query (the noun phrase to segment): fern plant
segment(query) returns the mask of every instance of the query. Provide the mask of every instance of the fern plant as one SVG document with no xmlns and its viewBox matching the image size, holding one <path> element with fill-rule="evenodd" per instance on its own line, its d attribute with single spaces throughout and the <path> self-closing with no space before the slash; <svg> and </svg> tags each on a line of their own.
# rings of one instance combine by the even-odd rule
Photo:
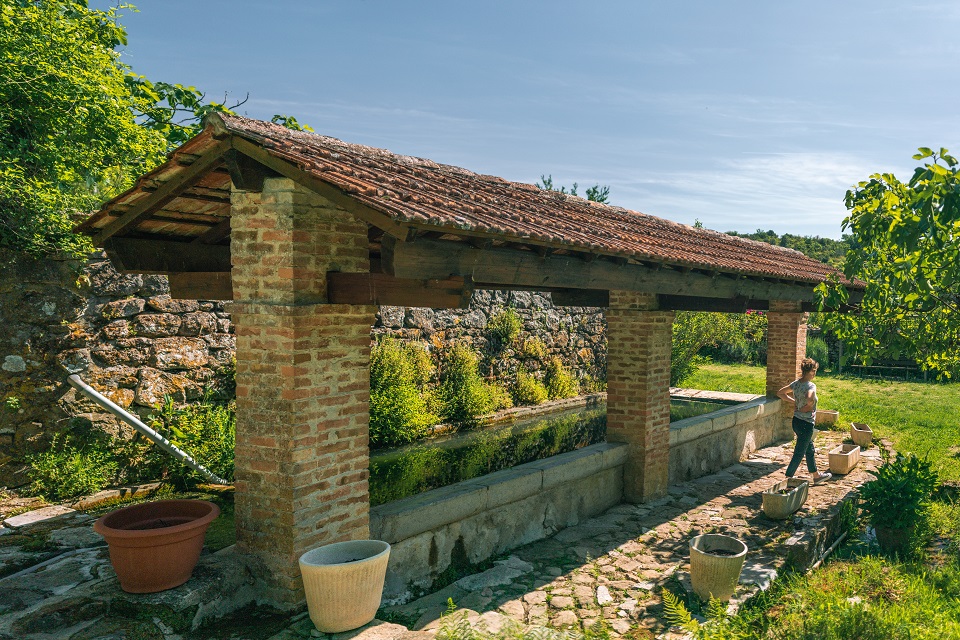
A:
<svg viewBox="0 0 960 640">
<path fill-rule="evenodd" d="M 693 636 L 694 640 L 746 640 L 751 637 L 750 631 L 740 624 L 737 618 L 728 614 L 726 603 L 712 597 L 706 607 L 706 622 L 702 623 L 693 617 L 680 598 L 666 588 L 662 592 L 662 598 L 664 606 L 664 616 L 671 625 L 679 627 Z"/>
</svg>

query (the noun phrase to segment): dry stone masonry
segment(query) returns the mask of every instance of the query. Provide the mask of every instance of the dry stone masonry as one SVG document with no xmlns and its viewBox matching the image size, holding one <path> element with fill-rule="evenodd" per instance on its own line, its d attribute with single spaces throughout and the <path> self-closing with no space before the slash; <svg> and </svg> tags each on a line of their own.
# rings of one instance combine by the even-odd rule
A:
<svg viewBox="0 0 960 640">
<path fill-rule="evenodd" d="M 88 261 L 44 259 L 40 262 L 17 252 L 0 252 L 0 463 L 0 486 L 18 486 L 26 482 L 22 457 L 47 445 L 52 434 L 69 427 L 93 428 L 124 437 L 132 434 L 123 424 L 73 392 L 64 380 L 74 372 L 118 404 L 144 416 L 168 396 L 178 403 L 197 401 L 210 389 L 220 398 L 234 393 L 231 379 L 236 346 L 229 302 L 170 299 L 167 278 L 159 275 L 124 275 L 117 272 L 103 254 L 94 254 Z M 388 335 L 444 347 L 460 340 L 481 351 L 488 346 L 487 322 L 505 307 L 513 308 L 523 324 L 523 337 L 539 339 L 546 349 L 542 358 L 524 358 L 520 347 L 509 351 L 511 362 L 535 372 L 548 357 L 558 356 L 580 375 L 603 379 L 606 365 L 605 320 L 601 309 L 554 307 L 548 295 L 528 292 L 477 291 L 465 310 L 437 310 L 421 308 L 380 307 L 373 323 L 372 336 Z"/>
</svg>

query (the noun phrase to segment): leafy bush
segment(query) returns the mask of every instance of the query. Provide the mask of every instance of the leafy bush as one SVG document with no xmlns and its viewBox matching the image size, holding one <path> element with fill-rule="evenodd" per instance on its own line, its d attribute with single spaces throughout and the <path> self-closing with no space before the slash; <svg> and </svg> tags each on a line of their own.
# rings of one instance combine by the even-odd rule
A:
<svg viewBox="0 0 960 640">
<path fill-rule="evenodd" d="M 548 391 L 545 385 L 524 369 L 520 368 L 517 373 L 516 378 L 511 390 L 512 396 L 515 404 L 520 405 L 534 405 L 542 403 L 548 399 Z"/>
<path fill-rule="evenodd" d="M 506 400 L 503 394 L 492 385 L 485 383 L 478 371 L 479 356 L 466 345 L 457 344 L 452 346 L 443 353 L 438 394 L 442 417 L 454 423 L 472 423 L 480 416 L 501 408 Z"/>
<path fill-rule="evenodd" d="M 540 338 L 532 337 L 525 340 L 521 352 L 521 357 L 525 359 L 541 359 L 547 356 L 547 348 L 543 341 Z"/>
<path fill-rule="evenodd" d="M 513 343 L 519 335 L 522 328 L 521 320 L 513 308 L 507 308 L 491 317 L 486 326 L 486 332 L 491 340 L 498 346 L 503 347 Z"/>
<path fill-rule="evenodd" d="M 150 419 L 150 426 L 168 438 L 170 442 L 187 453 L 197 462 L 218 476 L 229 480 L 233 478 L 236 423 L 236 403 L 220 404 L 205 400 L 200 403 L 178 407 L 167 397 L 164 403 Z M 164 478 L 180 488 L 209 480 L 154 446 L 151 453 L 155 458 L 159 457 L 165 467 Z"/>
<path fill-rule="evenodd" d="M 395 339 L 387 338 L 378 342 L 372 349 L 370 365 L 370 445 L 391 446 L 410 442 L 422 436 L 427 428 L 439 420 L 428 408 L 426 398 L 422 390 L 432 375 L 433 365 L 425 349 L 419 346 L 406 347 Z"/>
<path fill-rule="evenodd" d="M 819 364 L 821 368 L 826 368 L 829 363 L 829 351 L 828 346 L 823 338 L 819 337 L 811 337 L 807 339 L 806 350 L 806 356 L 813 359 Z"/>
<path fill-rule="evenodd" d="M 29 465 L 28 476 L 32 482 L 31 489 L 33 493 L 52 501 L 74 498 L 94 493 L 103 489 L 114 480 L 118 467 L 107 450 L 94 441 L 78 447 L 72 438 L 56 434 L 48 450 L 28 456 L 26 460 Z"/>
<path fill-rule="evenodd" d="M 670 386 L 678 386 L 708 360 L 699 354 L 701 350 L 709 345 L 716 345 L 723 341 L 733 339 L 741 327 L 726 314 L 701 312 L 677 312 L 672 331 L 671 367 Z"/>
<path fill-rule="evenodd" d="M 905 455 L 897 454 L 896 460 L 884 462 L 873 474 L 875 479 L 864 484 L 860 489 L 861 505 L 873 526 L 892 529 L 914 529 L 925 521 L 929 514 L 932 495 L 938 485 L 938 476 L 928 460 L 911 453 Z"/>
<path fill-rule="evenodd" d="M 575 397 L 579 392 L 579 384 L 573 375 L 564 367 L 560 358 L 554 357 L 547 364 L 545 370 L 544 381 L 547 392 L 550 399 L 557 399 Z"/>
</svg>

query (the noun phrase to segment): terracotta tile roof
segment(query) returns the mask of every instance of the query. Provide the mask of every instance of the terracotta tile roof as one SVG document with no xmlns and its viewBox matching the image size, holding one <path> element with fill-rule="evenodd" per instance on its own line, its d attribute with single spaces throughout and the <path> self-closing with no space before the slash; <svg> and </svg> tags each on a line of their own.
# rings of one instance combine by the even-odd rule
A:
<svg viewBox="0 0 960 640">
<path fill-rule="evenodd" d="M 423 229 L 442 229 L 463 233 L 483 233 L 506 239 L 525 240 L 549 246 L 687 267 L 813 283 L 821 282 L 837 270 L 794 250 L 686 225 L 618 207 L 591 202 L 580 198 L 542 190 L 533 185 L 513 182 L 451 166 L 307 132 L 293 131 L 279 125 L 236 116 L 221 116 L 228 131 L 256 143 L 276 157 L 288 161 L 317 178 L 342 189 L 367 206 L 397 221 Z"/>
</svg>

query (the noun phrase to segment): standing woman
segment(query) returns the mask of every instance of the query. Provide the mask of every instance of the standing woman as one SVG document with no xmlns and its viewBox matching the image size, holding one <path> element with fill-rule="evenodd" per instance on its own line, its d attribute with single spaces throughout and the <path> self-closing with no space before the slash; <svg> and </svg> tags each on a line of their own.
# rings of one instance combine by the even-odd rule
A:
<svg viewBox="0 0 960 640">
<path fill-rule="evenodd" d="M 819 484 L 831 478 L 832 474 L 828 472 L 818 473 L 817 471 L 813 441 L 817 403 L 816 386 L 812 381 L 817 372 L 818 363 L 810 358 L 805 358 L 801 363 L 802 376 L 779 390 L 777 394 L 779 398 L 794 404 L 795 410 L 792 424 L 797 440 L 792 458 L 786 470 L 786 477 L 792 478 L 800 465 L 801 460 L 805 455 L 808 469 L 812 475 L 814 484 Z"/>
</svg>

